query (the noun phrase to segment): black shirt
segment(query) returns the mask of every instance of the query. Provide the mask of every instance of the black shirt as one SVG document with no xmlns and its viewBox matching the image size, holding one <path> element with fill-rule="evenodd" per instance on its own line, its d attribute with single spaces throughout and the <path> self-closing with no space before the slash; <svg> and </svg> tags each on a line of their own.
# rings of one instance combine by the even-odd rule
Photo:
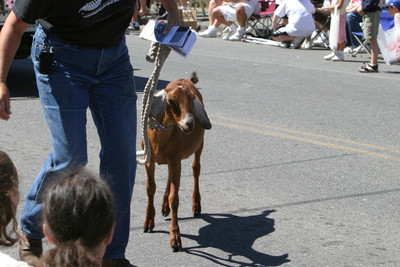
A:
<svg viewBox="0 0 400 267">
<path fill-rule="evenodd" d="M 102 48 L 115 45 L 121 41 L 132 17 L 136 0 L 94 0 L 90 1 L 86 0 L 17 0 L 13 6 L 13 10 L 17 18 L 27 23 L 33 24 L 37 19 L 46 31 L 67 42 L 78 46 L 96 48 Z"/>
</svg>

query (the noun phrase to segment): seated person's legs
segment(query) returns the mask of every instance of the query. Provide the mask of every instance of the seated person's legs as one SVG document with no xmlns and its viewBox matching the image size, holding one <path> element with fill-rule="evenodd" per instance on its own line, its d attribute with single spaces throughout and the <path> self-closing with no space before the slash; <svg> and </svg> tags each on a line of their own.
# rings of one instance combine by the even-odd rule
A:
<svg viewBox="0 0 400 267">
<path fill-rule="evenodd" d="M 359 13 L 351 12 L 349 13 L 347 13 L 347 27 L 349 32 L 350 40 L 352 47 L 355 48 L 359 46 L 360 45 L 356 38 L 353 36 L 352 32 L 362 32 L 362 29 L 360 25 L 360 22 L 362 22 L 362 17 Z"/>
<path fill-rule="evenodd" d="M 248 2 L 240 2 L 230 6 L 222 6 L 218 7 L 219 11 L 216 19 L 230 28 L 231 33 L 224 37 L 225 40 L 238 41 L 242 39 L 245 34 L 245 27 L 247 20 L 254 12 L 255 6 Z M 238 27 L 233 23 L 233 22 L 237 23 Z"/>
<path fill-rule="evenodd" d="M 232 21 L 236 21 L 236 8 L 231 5 L 222 5 L 224 6 L 220 6 L 214 9 L 212 15 L 213 13 L 214 18 L 224 25 L 229 26 L 234 22 Z"/>
<path fill-rule="evenodd" d="M 216 19 L 214 13 L 219 11 L 218 6 L 225 5 L 228 3 L 223 0 L 210 0 L 209 3 L 208 13 L 209 15 L 209 25 L 207 29 L 200 33 L 198 34 L 202 37 L 211 38 L 217 37 L 217 29 L 221 23 L 221 22 Z"/>
<path fill-rule="evenodd" d="M 278 29 L 272 33 L 272 39 L 279 42 L 285 42 L 293 40 L 296 37 L 292 36 L 290 36 L 284 31 L 280 31 L 282 30 Z M 282 27 L 281 29 L 283 29 Z"/>
<path fill-rule="evenodd" d="M 223 0 L 210 0 L 209 3 L 208 13 L 209 15 L 209 26 L 214 25 L 215 21 L 215 18 L 213 16 L 213 9 L 217 7 L 222 5 L 223 4 Z"/>
<path fill-rule="evenodd" d="M 233 26 L 233 27 L 231 26 L 236 24 L 232 23 L 230 27 L 231 31 L 229 35 L 224 38 L 231 41 L 239 41 L 244 37 L 245 33 L 245 27 L 247 19 L 248 18 L 247 13 L 253 13 L 249 10 L 248 6 L 247 8 L 242 4 L 238 4 L 236 7 L 236 19 L 239 27 Z"/>
</svg>

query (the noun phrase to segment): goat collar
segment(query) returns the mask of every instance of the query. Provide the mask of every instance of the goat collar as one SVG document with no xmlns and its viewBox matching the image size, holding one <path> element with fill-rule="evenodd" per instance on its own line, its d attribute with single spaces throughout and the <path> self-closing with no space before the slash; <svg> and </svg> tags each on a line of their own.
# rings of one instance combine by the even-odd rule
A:
<svg viewBox="0 0 400 267">
<path fill-rule="evenodd" d="M 156 129 L 164 130 L 168 130 L 174 127 L 175 126 L 166 127 L 160 124 L 155 118 L 151 117 L 150 116 L 148 127 L 152 130 L 158 128 Z"/>
</svg>

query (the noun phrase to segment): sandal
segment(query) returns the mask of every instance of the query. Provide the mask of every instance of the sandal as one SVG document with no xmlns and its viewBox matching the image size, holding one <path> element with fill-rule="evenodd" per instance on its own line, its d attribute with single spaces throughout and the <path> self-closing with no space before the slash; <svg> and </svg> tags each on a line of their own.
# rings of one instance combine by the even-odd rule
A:
<svg viewBox="0 0 400 267">
<path fill-rule="evenodd" d="M 375 73 L 379 72 L 378 67 L 378 65 L 374 65 L 369 63 L 370 64 L 366 64 L 359 69 L 359 72 L 364 73 Z"/>
<path fill-rule="evenodd" d="M 147 17 L 145 16 L 149 15 L 149 10 L 147 9 L 143 11 L 138 10 L 140 11 L 138 11 L 138 16 L 141 17 Z"/>
</svg>

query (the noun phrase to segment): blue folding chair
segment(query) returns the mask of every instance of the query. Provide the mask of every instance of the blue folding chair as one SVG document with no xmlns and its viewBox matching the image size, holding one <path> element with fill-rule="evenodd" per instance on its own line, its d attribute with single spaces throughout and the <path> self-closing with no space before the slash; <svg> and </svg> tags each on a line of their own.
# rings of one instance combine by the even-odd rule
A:
<svg viewBox="0 0 400 267">
<path fill-rule="evenodd" d="M 380 24 L 385 32 L 389 29 L 393 28 L 394 24 L 394 18 L 392 18 L 387 10 L 383 9 L 381 14 L 380 23 Z M 353 52 L 352 56 L 354 57 L 360 52 L 363 47 L 369 55 L 371 55 L 370 50 L 366 45 L 368 44 L 368 40 L 366 40 L 362 41 L 363 37 L 363 32 L 352 32 L 353 35 L 360 44 L 360 46 Z"/>
</svg>

